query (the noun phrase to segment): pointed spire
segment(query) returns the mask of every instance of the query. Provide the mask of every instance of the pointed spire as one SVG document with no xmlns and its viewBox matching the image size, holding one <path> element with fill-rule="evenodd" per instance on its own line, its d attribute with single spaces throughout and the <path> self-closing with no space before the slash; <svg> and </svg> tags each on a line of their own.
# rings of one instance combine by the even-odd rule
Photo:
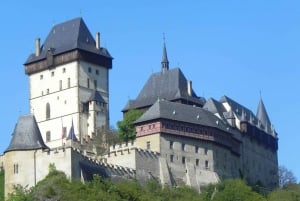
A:
<svg viewBox="0 0 300 201">
<path fill-rule="evenodd" d="M 161 61 L 162 67 L 162 71 L 164 72 L 168 70 L 169 70 L 169 62 L 168 60 L 166 46 L 165 41 L 165 37 L 163 34 L 163 42 L 164 40 L 163 45 L 163 50 L 162 63 Z"/>
<path fill-rule="evenodd" d="M 262 100 L 262 99 L 261 97 L 259 103 L 256 116 L 257 118 L 264 127 L 268 127 L 266 126 L 271 125 L 271 123 L 269 119 L 268 115 L 266 111 L 266 109 Z"/>
<path fill-rule="evenodd" d="M 241 122 L 246 122 L 247 121 L 246 118 L 246 114 L 244 110 L 242 110 L 241 118 Z"/>
</svg>

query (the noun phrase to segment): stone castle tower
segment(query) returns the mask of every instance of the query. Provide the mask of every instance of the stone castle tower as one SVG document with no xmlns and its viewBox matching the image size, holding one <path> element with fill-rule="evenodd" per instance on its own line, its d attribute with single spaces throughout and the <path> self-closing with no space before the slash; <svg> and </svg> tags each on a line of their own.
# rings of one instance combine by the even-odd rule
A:
<svg viewBox="0 0 300 201">
<path fill-rule="evenodd" d="M 100 40 L 100 34 L 96 32 L 96 39 L 93 38 L 82 18 L 78 18 L 59 24 L 53 27 L 42 46 L 40 44 L 40 39 L 36 39 L 35 49 L 35 53 L 30 55 L 25 64 L 25 72 L 29 76 L 30 102 L 30 107 L 31 113 L 35 116 L 43 138 L 48 147 L 54 147 L 61 146 L 63 137 L 67 138 L 72 125 L 74 125 L 74 132 L 77 140 L 81 142 L 86 139 L 95 135 L 97 128 L 109 125 L 109 71 L 112 67 L 112 58 L 107 50 L 101 47 Z"/>
<path fill-rule="evenodd" d="M 112 58 L 107 50 L 100 46 L 100 34 L 96 32 L 96 39 L 93 38 L 82 18 L 77 18 L 54 26 L 48 35 L 43 45 L 40 45 L 40 39 L 36 39 L 36 52 L 30 55 L 25 64 L 25 72 L 29 77 L 29 94 L 31 114 L 25 115 L 20 117 L 13 132 L 11 141 L 3 156 L 5 175 L 5 196 L 12 192 L 15 184 L 31 187 L 35 185 L 48 174 L 48 164 L 55 164 L 57 169 L 64 172 L 68 178 L 86 180 L 91 178 L 93 174 L 101 172 L 103 177 L 123 176 L 129 171 L 117 172 L 113 168 L 93 159 L 84 148 L 85 139 L 95 136 L 97 129 L 109 125 L 109 71 L 112 67 Z M 78 143 L 71 144 L 75 139 Z"/>
</svg>

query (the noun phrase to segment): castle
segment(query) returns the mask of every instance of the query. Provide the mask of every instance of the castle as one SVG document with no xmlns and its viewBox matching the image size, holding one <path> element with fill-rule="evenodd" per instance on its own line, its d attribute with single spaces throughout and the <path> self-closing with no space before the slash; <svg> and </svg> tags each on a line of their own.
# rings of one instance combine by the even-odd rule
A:
<svg viewBox="0 0 300 201">
<path fill-rule="evenodd" d="M 277 187 L 278 183 L 277 171 L 278 167 L 277 155 L 278 143 L 277 135 L 269 119 L 262 99 L 260 100 L 256 116 L 250 110 L 226 96 L 221 97 L 219 101 L 212 98 L 207 99 L 197 96 L 192 86 L 192 82 L 186 79 L 181 69 L 177 68 L 170 69 L 165 42 L 163 48 L 163 55 L 161 65 L 161 72 L 153 73 L 148 80 L 135 100 L 130 100 L 123 109 L 124 114 L 132 109 L 142 110 L 144 114 L 134 122 L 136 133 L 136 141 L 110 145 L 108 152 L 100 157 L 95 154 L 94 150 L 88 149 L 89 142 L 95 137 L 97 129 L 107 127 L 109 123 L 109 71 L 112 67 L 112 58 L 107 49 L 101 47 L 99 32 L 93 37 L 81 17 L 53 26 L 42 47 L 40 43 L 40 39 L 36 39 L 35 53 L 30 55 L 25 64 L 25 73 L 29 76 L 30 94 L 30 106 L 31 114 L 20 117 L 17 123 L 10 143 L 3 156 L 3 164 L 5 172 L 5 194 L 12 192 L 14 185 L 33 186 L 47 175 L 49 164 L 54 163 L 57 169 L 65 172 L 70 179 L 90 180 L 93 174 L 99 174 L 103 177 L 115 180 L 123 178 L 135 178 L 141 182 L 154 178 L 163 184 L 174 185 L 188 184 L 200 191 L 202 186 L 228 178 L 244 178 L 252 185 L 261 184 L 270 189 Z"/>
</svg>

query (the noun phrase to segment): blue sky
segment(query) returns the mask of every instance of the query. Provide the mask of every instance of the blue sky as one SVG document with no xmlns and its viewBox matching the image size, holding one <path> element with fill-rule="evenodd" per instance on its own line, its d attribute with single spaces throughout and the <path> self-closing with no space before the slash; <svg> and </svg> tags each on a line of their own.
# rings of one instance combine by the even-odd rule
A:
<svg viewBox="0 0 300 201">
<path fill-rule="evenodd" d="M 212 97 L 219 100 L 221 96 L 226 95 L 250 109 L 256 113 L 260 92 L 271 120 L 279 136 L 279 149 L 278 154 L 279 164 L 288 167 L 300 180 L 300 170 L 299 149 L 300 135 L 298 125 L 300 109 L 299 92 L 300 70 L 300 1 L 294 0 L 250 0 L 241 1 L 237 0 L 215 1 L 204 0 L 178 1 L 174 0 L 156 1 L 145 0 L 135 1 L 98 0 L 82 1 L 78 0 L 68 1 L 60 1 L 56 0 L 48 1 L 21 1 L 12 0 L 0 2 L 0 22 L 1 26 L 0 37 L 1 49 L 0 53 L 2 78 L 0 80 L 1 101 L 0 152 L 4 151 L 7 147 L 16 122 L 20 115 L 29 113 L 29 99 L 28 79 L 24 72 L 23 64 L 30 53 L 34 52 L 34 39 L 40 36 L 42 44 L 53 25 L 78 17 L 82 17 L 93 35 L 99 30 L 101 34 L 101 44 L 108 49 L 114 58 L 113 68 L 110 72 L 110 111 L 111 123 L 114 127 L 116 122 L 122 118 L 121 110 L 129 99 L 134 99 L 152 72 L 160 71 L 160 65 L 162 54 L 163 33 L 165 33 L 170 68 L 180 67 L 187 78 L 193 81 L 193 87 L 197 94 L 206 98 Z"/>
</svg>

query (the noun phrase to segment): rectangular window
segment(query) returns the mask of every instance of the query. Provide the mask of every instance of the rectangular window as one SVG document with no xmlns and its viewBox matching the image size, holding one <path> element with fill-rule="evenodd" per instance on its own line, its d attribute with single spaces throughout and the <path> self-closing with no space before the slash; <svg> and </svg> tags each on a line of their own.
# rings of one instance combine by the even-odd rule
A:
<svg viewBox="0 0 300 201">
<path fill-rule="evenodd" d="M 91 67 L 88 67 L 88 72 L 91 73 Z"/>
<path fill-rule="evenodd" d="M 48 131 L 46 133 L 46 142 L 50 142 L 51 140 L 51 133 L 52 132 Z"/>
<path fill-rule="evenodd" d="M 209 163 L 206 159 L 205 164 L 205 168 L 208 169 L 209 167 Z"/>
<path fill-rule="evenodd" d="M 70 78 L 68 78 L 68 87 L 69 89 L 71 85 Z"/>
<path fill-rule="evenodd" d="M 150 145 L 151 145 L 149 140 L 148 142 L 147 140 L 146 145 L 148 150 L 150 150 Z"/>
<path fill-rule="evenodd" d="M 174 159 L 174 155 L 170 155 L 170 162 L 173 163 Z"/>
<path fill-rule="evenodd" d="M 62 80 L 60 80 L 59 83 L 59 90 L 62 90 Z"/>
<path fill-rule="evenodd" d="M 41 73 L 40 78 L 41 81 L 43 79 L 43 75 Z"/>
<path fill-rule="evenodd" d="M 97 80 L 94 80 L 94 89 L 97 89 Z"/>
<path fill-rule="evenodd" d="M 52 78 L 55 74 L 54 71 L 52 71 L 51 74 Z"/>
<path fill-rule="evenodd" d="M 181 146 L 182 151 L 186 150 L 185 149 L 185 144 L 183 142 Z"/>
<path fill-rule="evenodd" d="M 173 149 L 173 141 L 170 141 L 170 149 Z"/>
<path fill-rule="evenodd" d="M 197 146 L 195 146 L 195 153 L 198 153 L 199 151 L 199 147 Z"/>
<path fill-rule="evenodd" d="M 208 149 L 206 147 L 204 150 L 204 154 L 207 155 L 208 153 Z"/>
<path fill-rule="evenodd" d="M 88 77 L 87 82 L 87 88 L 90 88 L 90 79 Z"/>
<path fill-rule="evenodd" d="M 66 72 L 66 68 L 63 68 L 62 71 L 64 74 Z"/>
<path fill-rule="evenodd" d="M 182 164 L 185 164 L 185 157 L 182 157 Z"/>
<path fill-rule="evenodd" d="M 14 174 L 18 174 L 18 164 L 14 164 Z"/>
<path fill-rule="evenodd" d="M 196 159 L 196 166 L 199 166 L 199 159 Z"/>
<path fill-rule="evenodd" d="M 97 69 L 96 71 L 96 75 L 99 75 L 99 71 Z"/>
</svg>

